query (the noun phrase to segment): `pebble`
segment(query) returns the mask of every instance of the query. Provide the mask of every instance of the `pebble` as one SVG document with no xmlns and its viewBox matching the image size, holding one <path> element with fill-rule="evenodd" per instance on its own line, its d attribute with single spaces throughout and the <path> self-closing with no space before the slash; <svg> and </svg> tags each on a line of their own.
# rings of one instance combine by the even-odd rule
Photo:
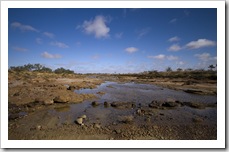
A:
<svg viewBox="0 0 229 152">
<path fill-rule="evenodd" d="M 80 125 L 83 125 L 83 118 L 80 117 L 76 119 L 76 123 Z"/>
<path fill-rule="evenodd" d="M 119 129 L 117 129 L 114 131 L 118 134 L 122 133 L 121 132 L 121 130 Z"/>
<path fill-rule="evenodd" d="M 97 101 L 93 101 L 92 104 L 92 106 L 98 106 L 99 104 Z"/>
<path fill-rule="evenodd" d="M 41 130 L 42 127 L 39 125 L 37 126 L 36 127 L 37 130 Z"/>
<path fill-rule="evenodd" d="M 100 125 L 96 123 L 95 125 L 94 123 L 94 127 L 100 129 L 102 127 Z"/>
<path fill-rule="evenodd" d="M 86 119 L 88 117 L 86 115 L 82 115 L 81 118 Z"/>
</svg>

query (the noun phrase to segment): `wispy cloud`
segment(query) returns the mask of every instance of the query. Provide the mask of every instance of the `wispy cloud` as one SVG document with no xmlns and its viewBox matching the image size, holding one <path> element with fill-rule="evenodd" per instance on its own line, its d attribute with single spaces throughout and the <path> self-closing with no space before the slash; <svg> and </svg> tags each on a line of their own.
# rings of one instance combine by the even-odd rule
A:
<svg viewBox="0 0 229 152">
<path fill-rule="evenodd" d="M 84 21 L 85 22 L 81 25 L 79 25 L 78 24 L 77 29 L 82 28 L 83 28 L 84 32 L 88 34 L 94 34 L 95 38 L 109 37 L 109 33 L 110 29 L 106 24 L 107 21 L 104 16 L 96 16 L 94 20 Z"/>
<path fill-rule="evenodd" d="M 147 27 L 148 28 L 144 28 L 140 30 L 136 33 L 138 33 L 138 38 L 140 38 L 146 35 L 150 32 L 151 28 Z"/>
<path fill-rule="evenodd" d="M 29 25 L 25 25 L 18 22 L 13 22 L 12 24 L 11 22 L 11 27 L 17 29 L 18 29 L 24 32 L 25 31 L 29 31 L 38 32 L 40 31 L 35 28 Z"/>
<path fill-rule="evenodd" d="M 69 46 L 61 42 L 58 42 L 57 41 L 49 43 L 54 46 L 56 46 L 60 48 L 68 48 Z"/>
<path fill-rule="evenodd" d="M 183 48 L 181 47 L 177 44 L 174 44 L 168 48 L 168 51 L 175 51 L 173 52 L 179 51 Z"/>
<path fill-rule="evenodd" d="M 160 55 L 152 56 L 147 56 L 147 58 L 152 58 L 162 60 L 166 58 L 167 57 L 163 54 L 158 54 Z"/>
<path fill-rule="evenodd" d="M 176 42 L 180 40 L 180 38 L 176 36 L 172 37 L 167 40 L 170 42 Z"/>
<path fill-rule="evenodd" d="M 166 57 L 168 58 L 167 59 L 171 61 L 176 60 L 180 59 L 179 58 L 179 57 L 171 55 L 170 55 Z"/>
<path fill-rule="evenodd" d="M 187 10 L 184 10 L 184 12 L 185 16 L 189 16 L 191 12 Z"/>
<path fill-rule="evenodd" d="M 48 32 L 43 32 L 44 35 L 50 38 L 54 38 L 56 36 L 52 33 Z"/>
<path fill-rule="evenodd" d="M 45 52 L 41 54 L 42 57 L 47 58 L 53 59 L 56 58 L 62 58 L 62 56 L 58 54 L 51 54 L 47 52 Z"/>
<path fill-rule="evenodd" d="M 192 41 L 187 44 L 186 45 L 185 47 L 189 49 L 197 49 L 205 47 L 209 47 L 217 45 L 216 44 L 216 42 L 206 39 L 199 39 L 196 41 Z"/>
<path fill-rule="evenodd" d="M 178 61 L 178 62 L 175 63 L 179 65 L 184 65 L 186 63 L 182 61 Z"/>
<path fill-rule="evenodd" d="M 156 59 L 162 60 L 166 59 L 170 61 L 177 60 L 179 59 L 179 57 L 171 55 L 167 56 L 163 54 L 158 54 L 160 55 L 152 56 L 147 56 L 147 58 Z"/>
<path fill-rule="evenodd" d="M 20 47 L 14 46 L 16 47 L 12 47 L 12 49 L 16 51 L 23 52 L 28 51 L 28 49 Z"/>
<path fill-rule="evenodd" d="M 121 33 L 116 33 L 115 36 L 115 38 L 120 39 L 122 38 L 123 34 L 123 32 L 119 32 Z"/>
<path fill-rule="evenodd" d="M 139 50 L 137 49 L 139 48 L 133 47 L 129 47 L 124 50 L 129 53 L 133 53 Z"/>
<path fill-rule="evenodd" d="M 43 43 L 41 38 L 36 38 L 36 43 L 38 44 L 42 44 Z"/>
<path fill-rule="evenodd" d="M 198 58 L 199 60 L 203 61 L 216 60 L 217 58 L 216 57 L 212 57 L 209 53 L 203 53 L 201 54 L 195 54 L 194 56 Z"/>
<path fill-rule="evenodd" d="M 173 23 L 172 24 L 177 22 L 177 18 L 174 18 L 170 20 L 169 23 Z"/>
<path fill-rule="evenodd" d="M 217 64 L 217 57 L 216 56 L 214 57 L 210 55 L 211 54 L 204 52 L 206 53 L 198 54 L 193 55 L 198 58 L 200 61 L 197 65 L 197 68 L 203 68 L 207 69 L 209 65 L 213 64 L 213 65 Z"/>
</svg>

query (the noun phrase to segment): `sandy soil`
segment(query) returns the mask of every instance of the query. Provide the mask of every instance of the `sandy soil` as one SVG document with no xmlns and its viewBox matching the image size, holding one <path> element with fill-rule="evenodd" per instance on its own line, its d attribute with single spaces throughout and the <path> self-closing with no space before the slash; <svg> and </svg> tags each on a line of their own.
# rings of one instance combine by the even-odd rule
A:
<svg viewBox="0 0 229 152">
<path fill-rule="evenodd" d="M 53 108 L 60 112 L 68 111 L 72 104 L 81 103 L 87 100 L 94 100 L 105 93 L 99 92 L 97 94 L 77 94 L 73 90 L 85 88 L 95 88 L 104 81 L 129 82 L 155 84 L 163 87 L 170 88 L 196 94 L 201 94 L 216 95 L 216 82 L 209 81 L 201 82 L 191 80 L 147 79 L 138 79 L 134 77 L 116 77 L 112 76 L 94 77 L 82 75 L 60 75 L 29 72 L 21 73 L 10 72 L 8 78 L 9 116 L 8 131 L 10 140 L 19 139 L 70 139 L 75 139 L 80 140 L 89 139 L 93 140 L 104 139 L 108 140 L 131 139 L 136 139 L 145 140 L 150 139 L 155 140 L 186 139 L 217 140 L 217 127 L 216 116 L 217 102 L 206 104 L 196 102 L 190 103 L 183 101 L 150 101 L 144 105 L 140 105 L 135 102 L 119 102 L 110 104 L 105 102 L 99 105 L 96 102 L 92 103 L 92 107 L 84 110 L 80 109 L 75 120 L 67 116 L 63 118 L 51 112 Z M 106 115 L 107 107 L 115 109 L 121 115 L 115 119 L 112 113 L 107 114 L 107 123 L 101 123 L 102 116 Z M 104 113 L 97 117 L 89 117 L 95 110 L 95 116 L 99 110 Z M 215 110 L 215 114 L 213 117 L 207 113 Z M 123 115 L 127 110 L 130 114 Z"/>
</svg>

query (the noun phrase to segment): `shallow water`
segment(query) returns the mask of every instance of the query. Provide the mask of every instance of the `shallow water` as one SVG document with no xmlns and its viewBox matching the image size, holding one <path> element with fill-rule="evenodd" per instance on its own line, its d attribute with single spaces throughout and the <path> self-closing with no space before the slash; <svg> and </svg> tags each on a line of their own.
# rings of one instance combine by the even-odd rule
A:
<svg viewBox="0 0 229 152">
<path fill-rule="evenodd" d="M 60 119 L 60 123 L 73 123 L 76 118 L 84 114 L 86 114 L 88 118 L 85 121 L 85 123 L 98 123 L 102 125 L 112 124 L 116 124 L 120 116 L 129 115 L 134 115 L 134 119 L 136 124 L 145 123 L 146 116 L 141 117 L 136 115 L 136 108 L 122 109 L 118 109 L 111 107 L 104 107 L 103 103 L 106 102 L 122 101 L 120 102 L 135 102 L 137 106 L 140 102 L 142 106 L 146 106 L 153 100 L 161 101 L 165 101 L 178 100 L 184 102 L 192 102 L 213 103 L 217 103 L 217 96 L 207 95 L 200 95 L 192 94 L 160 87 L 159 86 L 146 84 L 128 83 L 106 82 L 101 84 L 101 85 L 94 89 L 85 89 L 75 90 L 76 93 L 83 94 L 96 94 L 97 99 L 85 101 L 81 103 L 75 104 L 71 104 L 63 107 L 59 106 L 50 111 L 51 114 L 57 115 Z M 166 122 L 173 123 L 183 123 L 192 122 L 192 118 L 196 116 L 206 118 L 206 123 L 212 122 L 216 123 L 217 112 L 215 108 L 195 109 L 188 107 L 179 107 L 179 108 L 167 110 L 161 110 L 155 109 L 151 117 L 149 122 L 166 124 Z M 100 106 L 93 107 L 91 104 L 92 101 L 96 101 L 100 103 Z M 103 92 L 106 94 L 98 94 L 98 92 Z"/>
</svg>

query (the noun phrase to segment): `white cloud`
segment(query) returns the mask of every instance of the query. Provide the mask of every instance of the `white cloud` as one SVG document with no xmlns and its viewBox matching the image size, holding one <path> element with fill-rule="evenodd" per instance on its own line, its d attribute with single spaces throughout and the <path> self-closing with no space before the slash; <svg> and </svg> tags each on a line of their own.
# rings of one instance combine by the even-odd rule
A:
<svg viewBox="0 0 229 152">
<path fill-rule="evenodd" d="M 56 46 L 60 48 L 68 48 L 69 46 L 61 42 L 56 42 L 58 41 L 54 42 L 49 43 L 54 46 Z"/>
<path fill-rule="evenodd" d="M 11 47 L 16 51 L 24 52 L 29 50 L 28 49 L 19 47 Z"/>
<path fill-rule="evenodd" d="M 180 38 L 176 36 L 174 37 L 172 37 L 167 41 L 172 42 L 176 42 L 180 40 Z"/>
<path fill-rule="evenodd" d="M 177 22 L 177 18 L 174 18 L 170 20 L 169 23 L 173 23 Z"/>
<path fill-rule="evenodd" d="M 11 24 L 12 29 L 13 28 L 17 28 L 21 30 L 22 31 L 28 31 L 39 32 L 37 29 L 29 25 L 24 25 L 18 22 L 14 22 L 12 23 Z"/>
<path fill-rule="evenodd" d="M 186 63 L 182 61 L 178 61 L 177 64 L 180 65 L 184 65 Z"/>
<path fill-rule="evenodd" d="M 199 39 L 196 41 L 192 41 L 187 44 L 186 45 L 187 48 L 190 49 L 196 49 L 204 47 L 209 47 L 217 45 L 216 44 L 216 42 L 210 40 L 204 39 Z"/>
<path fill-rule="evenodd" d="M 38 44 L 42 44 L 42 39 L 40 38 L 36 38 L 36 43 Z"/>
<path fill-rule="evenodd" d="M 123 32 L 119 32 L 121 33 L 116 33 L 115 36 L 115 38 L 120 39 L 122 38 L 123 34 Z"/>
<path fill-rule="evenodd" d="M 167 59 L 171 61 L 180 59 L 176 56 L 171 55 L 167 56 L 163 54 L 158 54 L 160 55 L 152 56 L 147 56 L 147 58 L 160 59 L 160 60 Z"/>
<path fill-rule="evenodd" d="M 177 60 L 180 59 L 176 56 L 170 55 L 171 56 L 167 56 L 167 59 L 171 61 L 173 60 Z"/>
<path fill-rule="evenodd" d="M 43 34 L 48 37 L 50 38 L 54 38 L 55 35 L 52 33 L 48 32 L 44 32 Z"/>
<path fill-rule="evenodd" d="M 203 68 L 207 69 L 209 65 L 213 64 L 213 65 L 217 64 L 217 57 L 215 57 L 217 56 L 213 57 L 208 53 L 204 52 L 206 53 L 198 54 L 193 55 L 198 58 L 200 61 L 197 65 L 197 68 Z"/>
<path fill-rule="evenodd" d="M 149 58 L 159 59 L 162 60 L 166 58 L 166 56 L 162 54 L 160 54 L 156 56 L 146 56 Z"/>
<path fill-rule="evenodd" d="M 151 28 L 147 27 L 148 28 L 144 28 L 137 32 L 138 34 L 138 38 L 144 37 L 143 36 L 148 34 L 150 32 Z"/>
<path fill-rule="evenodd" d="M 203 53 L 201 54 L 195 54 L 194 56 L 198 58 L 199 60 L 206 61 L 213 60 L 217 58 L 213 57 L 213 59 L 209 53 Z"/>
<path fill-rule="evenodd" d="M 96 38 L 109 37 L 109 33 L 110 29 L 111 28 L 107 27 L 106 22 L 107 22 L 105 18 L 102 16 L 96 16 L 94 20 L 86 21 L 85 20 L 82 26 L 77 26 L 77 29 L 82 28 L 83 28 L 86 33 L 89 34 L 94 34 Z"/>
<path fill-rule="evenodd" d="M 45 52 L 40 55 L 45 58 L 51 58 L 49 59 L 56 58 L 62 58 L 62 56 L 58 54 L 51 54 L 47 52 Z"/>
<path fill-rule="evenodd" d="M 178 51 L 182 49 L 178 44 L 174 44 L 168 48 L 168 51 Z"/>
<path fill-rule="evenodd" d="M 138 49 L 138 48 L 133 47 L 129 47 L 124 50 L 129 53 L 133 53 L 139 50 Z"/>
</svg>

